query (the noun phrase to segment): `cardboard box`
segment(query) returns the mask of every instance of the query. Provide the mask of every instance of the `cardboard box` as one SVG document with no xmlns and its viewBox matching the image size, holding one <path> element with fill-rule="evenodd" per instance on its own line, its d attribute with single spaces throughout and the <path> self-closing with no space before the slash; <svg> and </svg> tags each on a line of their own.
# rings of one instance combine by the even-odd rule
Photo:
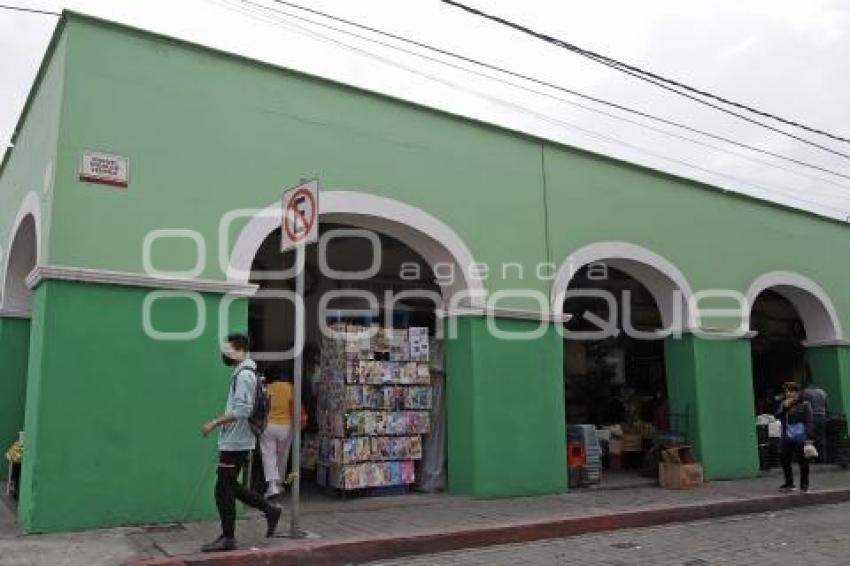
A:
<svg viewBox="0 0 850 566">
<path fill-rule="evenodd" d="M 660 462 L 658 475 L 660 487 L 667 489 L 689 489 L 699 487 L 703 482 L 703 470 L 701 465 L 697 463 L 684 464 Z"/>
<path fill-rule="evenodd" d="M 662 450 L 661 455 L 662 462 L 677 464 L 692 464 L 696 463 L 696 459 L 690 446 L 686 445 L 673 447 L 668 449 Z"/>
</svg>

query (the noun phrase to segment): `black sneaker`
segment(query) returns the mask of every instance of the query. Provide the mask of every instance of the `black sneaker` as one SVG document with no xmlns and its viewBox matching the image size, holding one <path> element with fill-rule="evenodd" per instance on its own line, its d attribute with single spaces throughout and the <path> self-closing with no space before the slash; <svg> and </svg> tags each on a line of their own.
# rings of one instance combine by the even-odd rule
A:
<svg viewBox="0 0 850 566">
<path fill-rule="evenodd" d="M 795 487 L 793 483 L 783 483 L 779 488 L 780 491 L 794 491 Z"/>
<path fill-rule="evenodd" d="M 236 540 L 233 538 L 229 538 L 221 536 L 214 541 L 206 544 L 201 547 L 201 552 L 221 552 L 232 551 L 236 549 Z"/>
<path fill-rule="evenodd" d="M 267 538 L 271 537 L 274 535 L 278 523 L 282 514 L 282 508 L 277 506 L 272 506 L 271 510 L 266 513 L 267 528 L 266 535 Z"/>
<path fill-rule="evenodd" d="M 804 493 L 809 493 L 810 491 L 810 487 L 807 485 L 803 486 L 801 486 L 801 491 Z"/>
</svg>

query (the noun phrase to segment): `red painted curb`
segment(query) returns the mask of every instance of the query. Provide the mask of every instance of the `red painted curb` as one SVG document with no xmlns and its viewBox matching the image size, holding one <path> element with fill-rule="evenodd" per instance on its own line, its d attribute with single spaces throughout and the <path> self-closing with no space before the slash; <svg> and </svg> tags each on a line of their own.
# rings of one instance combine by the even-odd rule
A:
<svg viewBox="0 0 850 566">
<path fill-rule="evenodd" d="M 727 516 L 767 512 L 806 506 L 850 502 L 850 489 L 837 489 L 806 494 L 773 495 L 684 505 L 648 508 L 632 511 L 568 518 L 553 517 L 547 520 L 449 531 L 437 531 L 390 537 L 308 542 L 257 550 L 246 550 L 227 553 L 192 555 L 133 562 L 134 566 L 285 566 L 301 564 L 322 565 L 334 565 L 344 563 L 357 563 L 422 554 L 452 551 L 460 549 L 574 536 L 584 534 L 691 521 Z"/>
</svg>

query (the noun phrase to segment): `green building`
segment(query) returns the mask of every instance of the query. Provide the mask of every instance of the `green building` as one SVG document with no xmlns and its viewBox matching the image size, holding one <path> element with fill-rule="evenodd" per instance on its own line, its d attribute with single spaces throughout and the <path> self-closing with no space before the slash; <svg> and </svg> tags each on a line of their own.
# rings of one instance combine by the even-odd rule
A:
<svg viewBox="0 0 850 566">
<path fill-rule="evenodd" d="M 200 438 L 200 424 L 220 411 L 229 378 L 217 355 L 222 331 L 253 326 L 276 348 L 289 340 L 254 293 L 265 285 L 251 277 L 258 257 L 268 251 L 279 223 L 281 190 L 308 176 L 321 180 L 321 224 L 368 229 L 430 272 L 419 281 L 441 299 L 436 325 L 452 329 L 445 342 L 449 493 L 488 497 L 557 493 L 567 490 L 566 425 L 569 415 L 593 413 L 593 401 L 571 409 L 571 373 L 587 372 L 602 356 L 664 389 L 670 414 L 684 415 L 688 435 L 710 480 L 750 477 L 758 474 L 754 371 L 792 379 L 804 359 L 839 413 L 850 405 L 850 350 L 841 329 L 850 325 L 850 273 L 841 259 L 850 257 L 850 232 L 842 223 L 507 130 L 264 64 L 67 12 L 60 21 L 0 170 L 0 245 L 2 297 L 0 316 L 0 443 L 4 449 L 24 431 L 24 455 L 18 514 L 22 532 L 42 532 L 212 517 L 215 445 Z M 671 328 L 676 331 L 639 356 L 621 358 L 617 348 L 577 346 L 561 336 L 566 312 L 564 292 L 592 282 L 594 264 L 610 267 L 612 290 L 633 290 L 642 328 Z M 712 290 L 735 291 L 747 307 L 735 316 L 736 303 Z M 771 367 L 768 352 L 789 354 L 785 370 Z M 763 314 L 764 331 L 751 323 Z"/>
</svg>

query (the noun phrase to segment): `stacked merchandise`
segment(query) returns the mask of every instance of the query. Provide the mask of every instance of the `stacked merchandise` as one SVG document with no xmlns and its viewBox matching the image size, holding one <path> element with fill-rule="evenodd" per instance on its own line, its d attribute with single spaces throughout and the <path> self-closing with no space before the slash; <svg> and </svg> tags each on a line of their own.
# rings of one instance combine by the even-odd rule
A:
<svg viewBox="0 0 850 566">
<path fill-rule="evenodd" d="M 781 462 L 782 426 L 780 421 L 771 415 L 768 415 L 765 421 L 768 428 L 768 447 L 766 461 L 767 468 L 774 468 L 780 466 Z"/>
<path fill-rule="evenodd" d="M 601 483 L 602 461 L 602 452 L 598 439 L 596 429 L 594 425 L 570 425 L 568 428 L 568 442 L 580 442 L 584 447 L 584 453 L 585 457 L 584 466 L 581 473 L 582 474 L 581 485 L 597 484 Z"/>
<path fill-rule="evenodd" d="M 415 461 L 422 459 L 422 435 L 430 433 L 430 410 L 432 406 L 432 389 L 430 383 L 428 328 L 418 327 L 400 329 L 337 324 L 333 328 L 333 336 L 324 338 L 322 346 L 322 376 L 318 390 L 318 420 L 319 424 L 317 482 L 322 485 L 344 490 L 409 485 L 415 483 Z"/>
<path fill-rule="evenodd" d="M 623 430 L 621 425 L 616 424 L 614 425 L 609 425 L 597 430 L 597 437 L 603 450 L 605 458 L 605 466 L 611 470 L 622 470 L 623 440 Z"/>
<path fill-rule="evenodd" d="M 838 464 L 845 468 L 850 464 L 850 437 L 848 437 L 848 427 L 845 415 L 838 415 L 830 418 L 827 422 L 827 454 L 828 462 Z"/>
<path fill-rule="evenodd" d="M 756 420 L 756 427 L 758 447 L 758 451 L 761 470 L 768 470 L 779 465 L 779 459 L 781 451 L 781 422 L 772 415 L 768 414 L 760 414 Z"/>
<path fill-rule="evenodd" d="M 768 426 L 767 424 L 757 424 L 756 429 L 757 434 L 758 452 L 760 467 L 761 471 L 769 470 L 771 466 L 770 453 L 770 440 Z"/>
<path fill-rule="evenodd" d="M 582 487 L 584 480 L 584 475 L 585 455 L 583 442 L 579 440 L 572 440 L 568 439 L 567 444 L 567 448 L 568 484 L 569 488 Z"/>
<path fill-rule="evenodd" d="M 314 433 L 304 433 L 301 445 L 301 457 L 300 464 L 302 470 L 315 470 L 318 457 L 318 439 Z"/>
</svg>

